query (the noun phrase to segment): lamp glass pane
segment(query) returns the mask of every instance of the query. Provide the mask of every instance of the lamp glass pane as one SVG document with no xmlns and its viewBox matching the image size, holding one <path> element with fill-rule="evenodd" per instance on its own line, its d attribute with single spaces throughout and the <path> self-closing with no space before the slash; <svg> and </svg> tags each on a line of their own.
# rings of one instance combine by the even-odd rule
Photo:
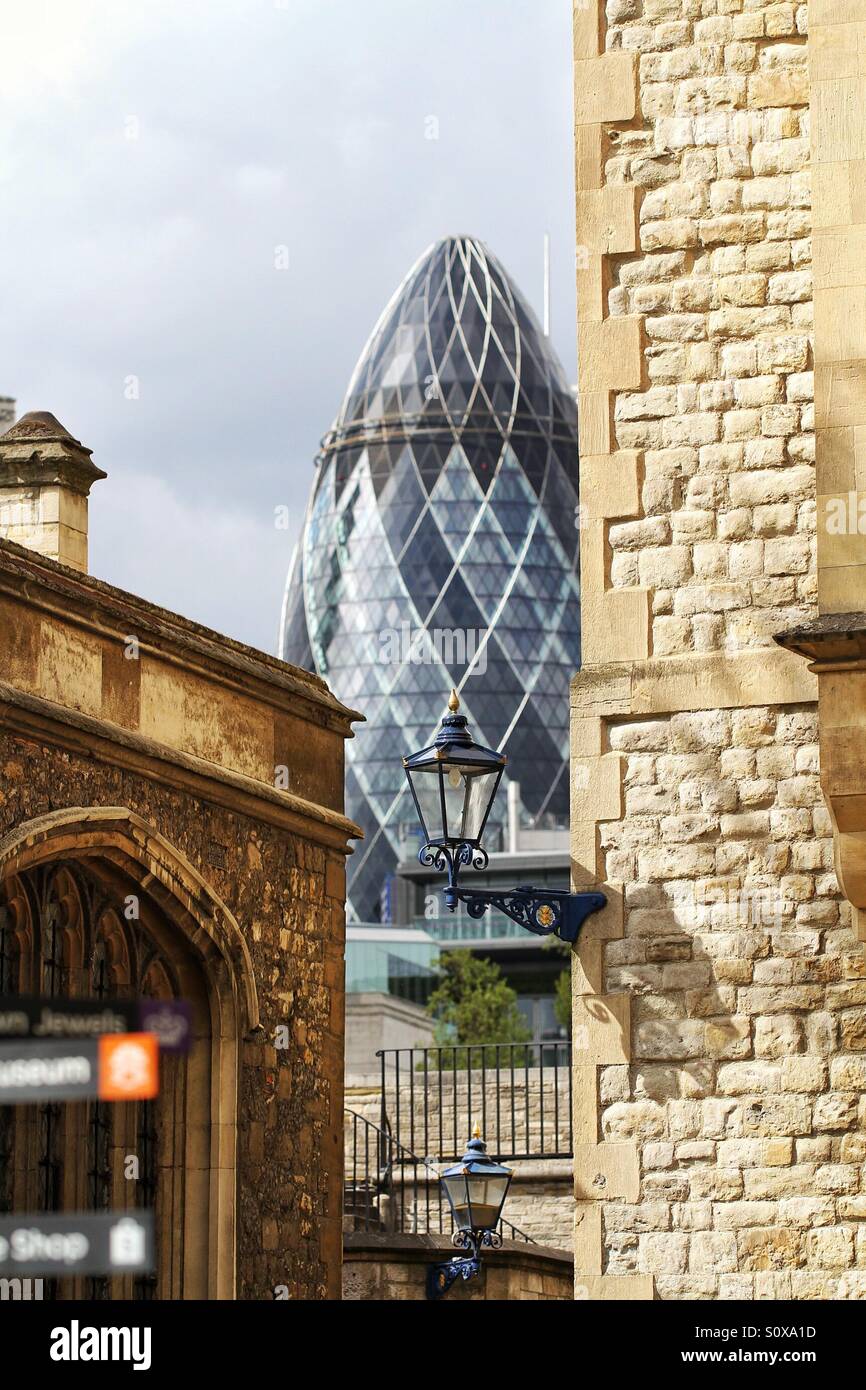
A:
<svg viewBox="0 0 866 1390">
<path fill-rule="evenodd" d="M 466 839 L 477 839 L 481 832 L 490 799 L 494 792 L 499 773 L 498 769 L 473 776 L 469 781 L 464 816 L 464 835 Z"/>
<path fill-rule="evenodd" d="M 467 796 L 467 780 L 459 766 L 446 764 L 443 769 L 443 783 L 446 807 L 447 833 L 452 839 L 459 840 L 466 838 L 463 830 L 465 805 Z"/>
<path fill-rule="evenodd" d="M 481 832 L 490 798 L 495 788 L 498 769 L 482 772 L 453 763 L 444 765 L 444 781 L 448 834 L 454 840 L 477 840 Z"/>
<path fill-rule="evenodd" d="M 491 1229 L 497 1224 L 507 1188 L 508 1178 L 472 1177 L 468 1183 L 471 1208 L 472 1227 L 476 1229 Z"/>
<path fill-rule="evenodd" d="M 425 837 L 428 842 L 441 840 L 447 837 L 447 827 L 443 826 L 439 770 L 435 768 L 430 771 L 418 769 L 408 773 L 415 795 L 421 815 Z"/>
<path fill-rule="evenodd" d="M 442 1180 L 449 1200 L 456 1225 L 461 1229 L 472 1229 L 472 1218 L 467 1189 L 467 1180 L 462 1174 Z"/>
</svg>

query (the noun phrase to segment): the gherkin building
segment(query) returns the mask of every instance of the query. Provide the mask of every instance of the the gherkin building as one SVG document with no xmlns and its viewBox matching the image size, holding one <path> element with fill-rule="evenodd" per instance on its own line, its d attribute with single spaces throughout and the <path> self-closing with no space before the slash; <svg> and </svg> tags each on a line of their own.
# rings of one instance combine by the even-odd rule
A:
<svg viewBox="0 0 866 1390">
<path fill-rule="evenodd" d="M 524 821 L 540 828 L 566 824 L 568 815 L 568 684 L 580 660 L 577 407 L 555 355 L 522 295 L 484 244 L 469 236 L 439 240 L 413 266 L 380 317 L 358 363 L 335 423 L 323 442 L 304 528 L 288 577 L 280 646 L 284 659 L 320 673 L 342 700 L 367 715 L 347 749 L 346 811 L 366 832 L 349 864 L 349 914 L 356 921 L 378 921 L 386 886 L 414 820 L 400 756 L 431 742 L 454 685 L 477 741 L 509 753 L 508 772 L 519 782 Z M 497 825 L 491 819 L 484 843 L 496 850 Z M 496 815 L 503 816 L 506 797 L 500 788 Z"/>
</svg>

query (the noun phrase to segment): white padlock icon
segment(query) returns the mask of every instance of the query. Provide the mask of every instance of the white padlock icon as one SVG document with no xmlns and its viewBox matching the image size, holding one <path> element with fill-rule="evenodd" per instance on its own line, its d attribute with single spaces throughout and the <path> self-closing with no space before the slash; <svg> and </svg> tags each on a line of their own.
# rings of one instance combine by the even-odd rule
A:
<svg viewBox="0 0 866 1390">
<path fill-rule="evenodd" d="M 143 1265 L 146 1255 L 146 1229 L 131 1217 L 124 1217 L 111 1227 L 109 1237 L 109 1257 L 112 1266 Z"/>
</svg>

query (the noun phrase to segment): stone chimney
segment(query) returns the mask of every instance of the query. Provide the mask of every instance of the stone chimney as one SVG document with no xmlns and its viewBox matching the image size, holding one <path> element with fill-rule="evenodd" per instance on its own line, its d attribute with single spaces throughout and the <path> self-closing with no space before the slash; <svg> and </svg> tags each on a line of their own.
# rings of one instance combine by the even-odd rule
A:
<svg viewBox="0 0 866 1390">
<path fill-rule="evenodd" d="M 75 440 L 51 413 L 31 411 L 0 436 L 0 537 L 36 551 L 71 568 L 87 573 L 88 564 L 88 495 L 93 482 L 108 476 L 91 462 L 91 450 Z"/>
</svg>

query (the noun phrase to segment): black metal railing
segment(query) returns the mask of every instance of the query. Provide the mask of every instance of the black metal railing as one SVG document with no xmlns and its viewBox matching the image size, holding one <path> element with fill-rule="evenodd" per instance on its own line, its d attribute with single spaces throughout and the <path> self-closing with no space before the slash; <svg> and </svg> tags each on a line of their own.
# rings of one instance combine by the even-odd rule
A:
<svg viewBox="0 0 866 1390">
<path fill-rule="evenodd" d="M 377 1052 L 381 1066 L 381 1124 L 388 1127 L 397 1145 L 440 1161 L 459 1158 L 477 1122 L 491 1154 L 498 1159 L 567 1158 L 573 1154 L 571 1042 L 567 1040 L 524 1043 L 481 1044 L 393 1049 Z"/>
<path fill-rule="evenodd" d="M 418 1156 L 397 1142 L 389 1127 L 380 1127 L 357 1113 L 347 1109 L 344 1197 L 344 1230 L 420 1234 L 452 1235 L 454 1229 L 453 1216 L 441 1186 L 439 1172 L 430 1160 Z M 502 1218 L 497 1229 L 503 1239 L 533 1243 L 532 1237 Z"/>
<path fill-rule="evenodd" d="M 392 1153 L 393 1143 L 390 1133 L 380 1128 L 358 1113 L 347 1109 L 345 1113 L 349 1128 L 345 1148 L 344 1195 L 344 1221 L 356 1229 L 370 1230 L 387 1228 L 392 1178 Z"/>
</svg>

